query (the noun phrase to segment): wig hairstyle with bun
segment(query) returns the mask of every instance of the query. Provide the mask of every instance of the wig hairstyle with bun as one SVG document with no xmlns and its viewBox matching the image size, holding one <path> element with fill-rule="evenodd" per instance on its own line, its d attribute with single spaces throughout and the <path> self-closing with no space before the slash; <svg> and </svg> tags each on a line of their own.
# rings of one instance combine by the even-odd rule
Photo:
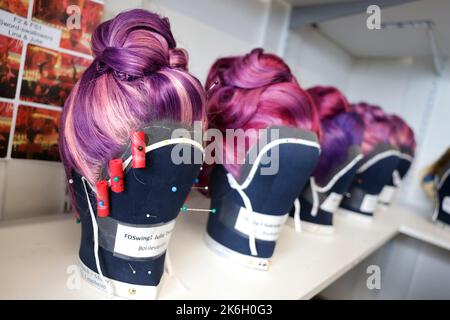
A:
<svg viewBox="0 0 450 320">
<path fill-rule="evenodd" d="M 321 136 L 320 140 L 321 148 L 321 153 L 318 164 L 313 174 L 317 182 L 321 185 L 326 184 L 330 174 L 332 173 L 334 169 L 342 165 L 347 158 L 349 149 L 355 145 L 359 146 L 362 142 L 364 131 L 364 123 L 360 116 L 354 112 L 350 112 L 350 105 L 345 97 L 339 90 L 334 87 L 324 86 L 317 86 L 306 90 L 312 98 L 317 108 L 321 123 Z"/>
<path fill-rule="evenodd" d="M 224 133 L 226 129 L 242 129 L 247 133 L 249 129 L 262 129 L 274 126 L 289 126 L 313 131 L 320 137 L 320 127 L 318 113 L 311 98 L 299 85 L 296 79 L 292 74 L 290 69 L 280 57 L 272 54 L 264 53 L 262 49 L 255 49 L 246 55 L 222 58 L 217 60 L 211 68 L 207 78 L 206 86 L 208 97 L 207 108 L 208 126 L 219 130 Z M 240 161 L 238 153 L 234 147 L 226 144 L 225 134 L 223 144 L 224 167 L 237 178 L 240 174 Z M 244 154 L 256 143 L 258 138 L 257 134 L 248 134 Z M 234 152 L 230 151 L 231 147 Z"/>
<path fill-rule="evenodd" d="M 168 19 L 145 10 L 136 9 L 121 13 L 111 20 L 104 22 L 97 27 L 92 37 L 92 48 L 95 58 L 75 86 L 65 104 L 60 124 L 61 132 L 59 139 L 60 153 L 68 178 L 73 170 L 82 175 L 92 184 L 98 180 L 102 168 L 111 158 L 119 157 L 130 140 L 131 134 L 153 121 L 169 120 L 191 126 L 194 120 L 206 121 L 204 107 L 205 103 L 204 91 L 199 81 L 187 71 L 188 56 L 185 50 L 177 48 Z"/>
</svg>

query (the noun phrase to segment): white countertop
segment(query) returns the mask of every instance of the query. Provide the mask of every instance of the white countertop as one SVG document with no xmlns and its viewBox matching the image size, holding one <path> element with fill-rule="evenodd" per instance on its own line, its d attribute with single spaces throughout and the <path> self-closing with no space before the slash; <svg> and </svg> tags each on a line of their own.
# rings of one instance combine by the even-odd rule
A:
<svg viewBox="0 0 450 320">
<path fill-rule="evenodd" d="M 186 289 L 182 289 L 172 278 L 165 276 L 159 299 L 306 299 L 311 298 L 400 232 L 441 247 L 450 251 L 450 230 L 432 223 L 419 213 L 407 208 L 395 205 L 388 209 L 380 211 L 371 223 L 364 223 L 339 215 L 335 217 L 335 232 L 332 236 L 318 235 L 305 232 L 297 233 L 287 225 L 279 238 L 269 271 L 258 271 L 237 265 L 214 253 L 206 246 L 204 238 L 207 215 L 203 213 L 180 213 L 169 249 L 175 275 L 184 285 Z M 79 289 L 70 290 L 66 284 L 75 278 L 69 272 L 77 265 L 80 234 L 80 225 L 76 224 L 73 217 L 61 216 L 54 216 L 30 220 L 1 223 L 0 228 L 0 299 L 108 299 L 103 293 L 82 281 Z M 189 207 L 208 208 L 208 200 L 196 193 L 191 196 Z"/>
</svg>

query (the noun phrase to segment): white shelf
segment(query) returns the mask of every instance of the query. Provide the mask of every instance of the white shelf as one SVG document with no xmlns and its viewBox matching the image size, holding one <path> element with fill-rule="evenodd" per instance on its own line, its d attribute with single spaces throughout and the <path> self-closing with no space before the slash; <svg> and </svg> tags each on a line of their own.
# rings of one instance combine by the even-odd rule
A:
<svg viewBox="0 0 450 320">
<path fill-rule="evenodd" d="M 169 249 L 176 277 L 183 283 L 187 290 L 182 290 L 176 281 L 167 276 L 161 288 L 160 299 L 306 299 L 311 298 L 400 232 L 441 247 L 450 250 L 450 231 L 428 221 L 419 213 L 407 208 L 395 205 L 391 208 L 380 212 L 371 223 L 364 223 L 339 215 L 335 217 L 335 233 L 330 236 L 313 234 L 305 232 L 299 234 L 287 225 L 278 241 L 276 250 L 269 271 L 258 271 L 237 265 L 214 253 L 206 246 L 204 238 L 207 216 L 202 213 L 181 213 L 174 232 Z M 0 299 L 106 299 L 104 294 L 82 281 L 80 290 L 69 290 L 65 284 L 71 279 L 66 269 L 71 265 L 77 265 L 77 258 L 80 235 L 80 226 L 75 223 L 73 217 L 58 217 L 3 223 L 0 227 L 0 251 L 2 258 L 0 265 Z M 189 207 L 208 208 L 208 201 L 202 196 L 196 193 L 191 196 Z"/>
</svg>

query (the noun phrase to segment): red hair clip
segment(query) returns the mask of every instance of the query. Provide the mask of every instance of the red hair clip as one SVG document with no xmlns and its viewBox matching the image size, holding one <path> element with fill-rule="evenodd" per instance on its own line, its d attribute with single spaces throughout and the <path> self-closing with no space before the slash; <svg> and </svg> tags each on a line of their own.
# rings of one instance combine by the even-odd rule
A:
<svg viewBox="0 0 450 320">
<path fill-rule="evenodd" d="M 124 191 L 124 185 L 123 160 L 121 159 L 111 159 L 109 163 L 109 170 L 111 182 L 111 190 L 116 193 L 119 193 Z"/>
<path fill-rule="evenodd" d="M 96 183 L 97 195 L 97 215 L 100 217 L 105 217 L 109 216 L 109 189 L 108 182 L 105 180 L 101 180 Z"/>
<path fill-rule="evenodd" d="M 145 139 L 145 133 L 142 131 L 132 132 L 132 140 L 131 138 L 132 144 L 132 167 L 135 168 L 145 168 L 146 164 L 145 159 L 146 154 L 145 153 L 145 146 L 146 148 Z"/>
</svg>

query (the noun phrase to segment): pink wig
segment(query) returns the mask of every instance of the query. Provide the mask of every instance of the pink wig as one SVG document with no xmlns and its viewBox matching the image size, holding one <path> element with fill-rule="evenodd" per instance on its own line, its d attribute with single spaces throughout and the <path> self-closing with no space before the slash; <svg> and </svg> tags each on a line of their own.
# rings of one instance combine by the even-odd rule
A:
<svg viewBox="0 0 450 320">
<path fill-rule="evenodd" d="M 98 26 L 92 37 L 92 47 L 95 59 L 79 80 L 65 104 L 61 120 L 60 149 L 61 157 L 69 177 L 74 169 L 92 183 L 99 179 L 101 168 L 107 164 L 110 159 L 120 156 L 130 140 L 132 131 L 139 130 L 151 121 L 170 120 L 190 125 L 196 120 L 205 120 L 204 106 L 205 102 L 204 91 L 199 81 L 187 72 L 188 57 L 185 51 L 176 47 L 168 19 L 144 10 L 137 9 L 122 13 Z"/>
<path fill-rule="evenodd" d="M 241 56 L 222 58 L 216 61 L 210 70 L 206 84 L 206 89 L 211 88 L 207 105 L 208 127 L 219 129 L 222 133 L 227 129 L 242 129 L 247 133 L 249 129 L 261 129 L 278 125 L 296 127 L 312 131 L 319 135 L 320 129 L 318 114 L 310 97 L 298 84 L 287 65 L 276 55 L 264 53 L 262 49 L 254 49 L 248 54 Z M 236 148 L 234 153 L 226 150 L 230 147 L 223 140 L 224 167 L 237 178 L 240 170 Z M 257 142 L 258 135 L 247 135 L 247 139 L 245 154 L 251 146 Z"/>
<path fill-rule="evenodd" d="M 376 146 L 382 143 L 390 143 L 391 127 L 389 116 L 378 106 L 370 105 L 365 103 L 352 104 L 352 110 L 361 116 L 363 120 L 365 127 L 362 145 L 362 151 L 365 156 L 374 150 Z"/>
<path fill-rule="evenodd" d="M 410 154 L 413 156 L 415 152 L 416 144 L 414 133 L 412 129 L 408 125 L 400 116 L 396 115 L 390 115 L 391 128 L 390 143 L 396 146 L 401 150 Z"/>
<path fill-rule="evenodd" d="M 330 118 L 342 112 L 346 112 L 350 111 L 350 105 L 346 98 L 337 88 L 329 86 L 318 86 L 308 89 L 307 91 L 310 95 L 318 109 L 319 113 L 320 119 Z"/>
<path fill-rule="evenodd" d="M 321 137 L 320 141 L 322 150 L 318 164 L 313 174 L 319 184 L 325 184 L 330 175 L 334 169 L 342 165 L 347 158 L 348 152 L 352 146 L 361 145 L 364 132 L 364 124 L 362 119 L 356 112 L 349 112 L 350 106 L 344 95 L 337 89 L 333 87 L 327 87 L 319 86 L 308 89 L 307 91 L 311 96 L 317 107 L 320 116 L 321 124 Z"/>
</svg>

